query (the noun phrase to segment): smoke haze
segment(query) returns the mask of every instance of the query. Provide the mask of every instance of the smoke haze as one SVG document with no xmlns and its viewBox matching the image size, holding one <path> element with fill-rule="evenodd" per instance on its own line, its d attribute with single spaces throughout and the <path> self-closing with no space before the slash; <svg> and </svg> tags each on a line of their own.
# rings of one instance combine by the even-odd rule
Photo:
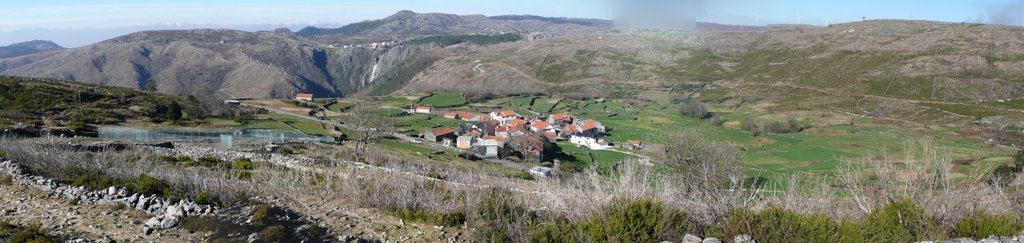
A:
<svg viewBox="0 0 1024 243">
<path fill-rule="evenodd" d="M 616 0 L 615 5 L 615 23 L 618 28 L 627 29 L 674 29 L 691 30 L 695 29 L 697 17 L 703 15 L 706 4 L 705 0 Z"/>
<path fill-rule="evenodd" d="M 1019 0 L 1011 2 L 990 6 L 988 7 L 987 14 L 981 21 L 995 24 L 1010 25 L 1014 25 L 1019 26 L 1024 25 L 1024 0 Z"/>
</svg>

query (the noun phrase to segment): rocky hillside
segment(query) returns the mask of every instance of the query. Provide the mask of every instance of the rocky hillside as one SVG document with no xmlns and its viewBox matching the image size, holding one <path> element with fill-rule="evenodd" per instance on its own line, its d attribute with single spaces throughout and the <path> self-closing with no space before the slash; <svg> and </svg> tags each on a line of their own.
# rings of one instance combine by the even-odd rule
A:
<svg viewBox="0 0 1024 243">
<path fill-rule="evenodd" d="M 335 29 L 324 29 L 313 27 L 307 27 L 295 33 L 299 35 L 325 42 L 352 42 L 356 40 L 379 39 L 401 39 L 418 36 L 457 34 L 473 34 L 482 33 L 486 34 L 505 33 L 524 33 L 537 32 L 549 35 L 556 35 L 575 34 L 609 29 L 613 26 L 612 21 L 589 19 L 552 18 L 536 16 L 497 16 L 469 15 L 463 16 L 451 14 L 431 13 L 417 13 L 409 11 L 402 11 L 383 19 L 360 22 Z"/>
<path fill-rule="evenodd" d="M 8 46 L 0 46 L 0 59 L 5 58 L 20 56 L 55 50 L 59 50 L 64 48 L 55 43 L 48 41 L 38 40 L 31 41 L 12 44 Z"/>
<path fill-rule="evenodd" d="M 152 88 L 164 93 L 198 96 L 212 102 L 226 98 L 277 98 L 288 97 L 298 92 L 314 93 L 321 97 L 334 97 L 353 93 L 371 80 L 374 65 L 380 71 L 385 70 L 414 51 L 416 47 L 378 48 L 331 48 L 299 37 L 286 30 L 256 33 L 230 30 L 186 30 L 182 31 L 153 31 L 136 33 L 80 48 L 70 49 L 45 56 L 0 60 L 0 72 L 6 75 L 51 78 L 88 82 L 105 85 L 146 89 Z"/>
<path fill-rule="evenodd" d="M 284 30 L 257 33 L 228 30 L 154 31 L 137 33 L 79 48 L 0 59 L 0 73 L 8 75 L 55 78 L 134 88 L 154 88 L 164 93 L 201 96 L 211 103 L 224 98 L 283 98 L 299 92 L 313 93 L 320 97 L 344 96 L 361 93 L 379 95 L 399 90 L 409 92 L 450 91 L 503 95 L 544 92 L 549 93 L 632 98 L 651 89 L 673 92 L 674 87 L 685 83 L 710 82 L 759 95 L 752 87 L 784 85 L 825 96 L 880 97 L 918 102 L 992 102 L 1024 96 L 1024 48 L 1024 29 L 1006 26 L 891 20 L 848 23 L 824 27 L 783 25 L 759 28 L 701 23 L 702 32 L 622 32 L 613 30 L 610 21 L 519 16 L 464 16 L 445 14 L 422 14 L 404 11 L 384 19 L 357 23 L 337 29 L 306 28 L 296 33 Z M 521 40 L 479 43 L 452 40 L 478 37 L 472 33 L 522 33 Z M 374 47 L 370 42 L 391 41 L 387 47 Z M 428 37 L 446 41 L 418 42 Z"/>
<path fill-rule="evenodd" d="M 893 98 L 951 102 L 992 101 L 1024 96 L 1024 68 L 1024 48 L 1024 29 L 1018 27 L 911 21 L 868 21 L 823 27 L 803 26 L 775 26 L 747 31 L 716 31 L 696 33 L 666 32 L 625 33 L 603 32 L 558 37 L 526 43 L 520 42 L 485 48 L 450 47 L 457 54 L 442 60 L 412 81 L 406 91 L 478 89 L 471 84 L 493 80 L 511 81 L 526 90 L 512 90 L 499 85 L 488 86 L 487 92 L 543 90 L 554 93 L 595 89 L 607 92 L 644 86 L 669 86 L 681 83 L 718 80 L 743 86 L 782 83 L 843 94 L 884 96 Z"/>
</svg>

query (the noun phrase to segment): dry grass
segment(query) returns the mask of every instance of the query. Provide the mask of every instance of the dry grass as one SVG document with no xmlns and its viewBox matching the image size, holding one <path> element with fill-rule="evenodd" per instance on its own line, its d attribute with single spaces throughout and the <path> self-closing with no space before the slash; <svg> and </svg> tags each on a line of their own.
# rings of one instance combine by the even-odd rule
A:
<svg viewBox="0 0 1024 243">
<path fill-rule="evenodd" d="M 912 200 L 941 222 L 953 222 L 982 208 L 994 213 L 1024 215 L 1024 195 L 1017 189 L 994 188 L 984 185 L 980 171 L 974 179 L 955 184 L 950 177 L 952 164 L 947 153 L 935 150 L 926 142 L 917 145 L 921 148 L 898 159 L 885 156 L 866 167 L 850 163 L 837 173 L 837 178 L 792 178 L 785 191 L 768 194 L 762 188 L 734 186 L 746 184 L 733 176 L 735 159 L 726 147 L 689 147 L 703 152 L 679 156 L 724 156 L 691 167 L 689 173 L 703 177 L 681 176 L 631 161 L 619 163 L 612 175 L 589 170 L 565 180 L 549 179 L 529 181 L 491 176 L 470 170 L 423 162 L 372 148 L 360 156 L 358 148 L 315 145 L 305 150 L 305 155 L 315 159 L 316 164 L 301 167 L 257 166 L 248 178 L 240 178 L 236 173 L 210 168 L 186 168 L 159 162 L 154 154 L 139 150 L 114 151 L 99 153 L 76 151 L 62 139 L 27 140 L 0 139 L 0 149 L 7 151 L 11 158 L 41 174 L 52 175 L 75 168 L 98 170 L 111 177 L 126 178 L 145 174 L 167 181 L 179 192 L 192 195 L 202 190 L 209 190 L 218 195 L 231 195 L 227 200 L 261 196 L 283 198 L 302 205 L 301 198 L 312 197 L 353 202 L 360 206 L 391 212 L 403 210 L 444 215 L 455 214 L 465 215 L 467 225 L 474 227 L 496 227 L 506 233 L 514 241 L 527 241 L 532 228 L 543 222 L 530 219 L 564 219 L 574 222 L 585 221 L 597 215 L 615 199 L 651 199 L 673 208 L 687 211 L 701 230 L 723 221 L 729 212 L 738 209 L 761 209 L 776 206 L 802 213 L 823 213 L 834 218 L 860 219 L 882 205 L 905 198 Z M 495 218 L 494 209 L 481 207 L 493 201 L 501 201 L 506 215 Z M 443 180 L 426 176 L 432 172 L 440 174 Z M 1019 178 L 1013 185 L 1022 185 Z M 844 190 L 837 192 L 836 185 Z"/>
</svg>

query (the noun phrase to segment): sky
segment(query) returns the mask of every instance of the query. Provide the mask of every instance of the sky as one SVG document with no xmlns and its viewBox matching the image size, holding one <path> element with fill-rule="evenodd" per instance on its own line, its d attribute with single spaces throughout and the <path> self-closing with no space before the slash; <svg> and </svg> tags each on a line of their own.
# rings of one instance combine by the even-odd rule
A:
<svg viewBox="0 0 1024 243">
<path fill-rule="evenodd" d="M 281 1 L 259 0 L 189 0 L 167 1 L 137 0 L 0 0 L 0 45 L 39 39 L 50 40 L 67 47 L 81 46 L 137 31 L 161 29 L 227 28 L 251 31 L 270 30 L 283 27 L 296 30 L 305 26 L 335 27 L 364 20 L 384 18 L 400 10 L 462 14 L 507 15 L 512 14 L 524 14 L 557 17 L 614 19 L 618 1 L 630 3 L 637 0 L 343 0 L 297 0 Z M 698 21 L 745 25 L 760 25 L 790 23 L 821 25 L 870 19 L 908 19 L 953 22 L 976 22 L 1021 25 L 1024 12 L 1024 0 L 774 0 L 686 0 L 703 3 L 696 12 Z"/>
</svg>

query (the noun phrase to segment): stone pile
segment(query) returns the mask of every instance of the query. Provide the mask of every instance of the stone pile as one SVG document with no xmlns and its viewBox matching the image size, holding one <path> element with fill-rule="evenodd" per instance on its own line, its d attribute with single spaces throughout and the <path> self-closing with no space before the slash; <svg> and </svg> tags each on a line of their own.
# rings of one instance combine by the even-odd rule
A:
<svg viewBox="0 0 1024 243">
<path fill-rule="evenodd" d="M 28 174 L 22 167 L 13 161 L 0 158 L 0 171 L 9 175 L 13 182 L 23 186 L 35 188 L 45 192 L 48 196 L 56 198 L 65 198 L 71 200 L 76 200 L 80 203 L 111 204 L 119 204 L 142 211 L 155 216 L 146 221 L 143 229 L 144 233 L 149 234 L 155 229 L 165 229 L 174 227 L 187 216 L 195 216 L 214 215 L 218 208 L 207 205 L 201 205 L 188 200 L 173 201 L 156 195 L 144 195 L 130 192 L 124 188 L 112 187 L 101 190 L 90 190 L 83 186 L 62 185 L 53 179 Z"/>
<path fill-rule="evenodd" d="M 179 146 L 175 148 L 150 147 L 140 147 L 161 155 L 177 157 L 183 156 L 193 158 L 212 157 L 224 161 L 234 161 L 243 158 L 249 159 L 255 161 L 267 161 L 274 164 L 290 166 L 295 165 L 314 165 L 315 160 L 311 158 L 300 157 L 277 154 L 266 154 L 247 152 L 217 150 L 217 149 L 198 147 L 189 147 Z"/>
</svg>

